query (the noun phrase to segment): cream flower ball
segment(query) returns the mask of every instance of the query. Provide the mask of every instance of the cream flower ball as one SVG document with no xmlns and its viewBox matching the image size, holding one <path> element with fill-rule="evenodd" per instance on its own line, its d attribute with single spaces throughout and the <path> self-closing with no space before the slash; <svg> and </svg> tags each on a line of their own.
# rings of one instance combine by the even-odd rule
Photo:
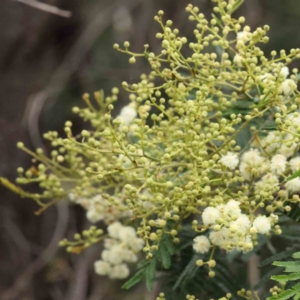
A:
<svg viewBox="0 0 300 300">
<path fill-rule="evenodd" d="M 203 211 L 202 216 L 203 224 L 207 226 L 215 224 L 217 219 L 220 217 L 220 213 L 218 209 L 213 207 L 208 207 Z"/>
<path fill-rule="evenodd" d="M 269 232 L 271 228 L 271 223 L 269 219 L 265 216 L 257 216 L 253 223 L 253 227 L 257 230 L 258 233 L 265 234 Z"/>
<path fill-rule="evenodd" d="M 209 251 L 211 245 L 209 239 L 205 236 L 199 236 L 194 239 L 194 243 L 193 248 L 196 252 L 201 253 L 205 253 Z"/>
<path fill-rule="evenodd" d="M 230 169 L 234 169 L 238 166 L 239 162 L 239 158 L 238 158 L 237 154 L 236 154 L 232 152 L 228 152 L 226 155 L 222 156 L 221 160 L 220 161 L 224 166 Z"/>
</svg>

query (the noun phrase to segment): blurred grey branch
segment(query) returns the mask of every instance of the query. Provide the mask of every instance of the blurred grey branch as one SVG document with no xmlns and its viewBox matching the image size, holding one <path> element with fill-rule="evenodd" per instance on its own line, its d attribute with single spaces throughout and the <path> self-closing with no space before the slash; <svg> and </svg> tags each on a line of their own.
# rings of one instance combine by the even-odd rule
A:
<svg viewBox="0 0 300 300">
<path fill-rule="evenodd" d="M 27 267 L 16 279 L 14 283 L 11 288 L 10 288 L 1 295 L 1 300 L 7 300 L 20 299 L 19 296 L 24 289 L 29 286 L 33 276 L 47 264 L 54 256 L 57 251 L 59 241 L 64 237 L 67 227 L 69 219 L 69 209 L 66 201 L 60 201 L 57 205 L 58 218 L 55 229 L 53 233 L 52 237 L 47 247 L 39 256 L 36 260 Z"/>
<path fill-rule="evenodd" d="M 53 14 L 63 17 L 68 18 L 72 16 L 72 13 L 69 11 L 60 9 L 54 6 L 48 4 L 33 0 L 14 0 L 21 3 L 23 3 L 39 10 L 47 12 Z"/>
</svg>

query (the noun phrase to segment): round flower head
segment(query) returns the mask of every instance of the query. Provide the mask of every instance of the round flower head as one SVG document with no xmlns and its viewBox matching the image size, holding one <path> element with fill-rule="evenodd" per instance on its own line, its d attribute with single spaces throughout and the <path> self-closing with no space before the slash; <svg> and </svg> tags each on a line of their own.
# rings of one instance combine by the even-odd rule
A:
<svg viewBox="0 0 300 300">
<path fill-rule="evenodd" d="M 243 62 L 244 60 L 242 56 L 238 54 L 237 53 L 234 57 L 233 61 L 238 67 L 242 67 L 243 66 Z"/>
<path fill-rule="evenodd" d="M 123 255 L 124 259 L 124 261 L 129 262 L 136 262 L 137 260 L 137 256 L 133 251 L 128 249 L 124 249 L 123 251 L 124 251 Z"/>
<path fill-rule="evenodd" d="M 239 231 L 243 233 L 247 233 L 246 232 L 250 227 L 250 221 L 248 216 L 244 214 L 242 214 L 236 219 L 238 220 L 233 221 L 230 223 L 230 227 L 232 226 L 236 226 L 238 230 Z"/>
<path fill-rule="evenodd" d="M 276 174 L 280 175 L 283 174 L 286 168 L 286 158 L 285 156 L 281 154 L 276 154 L 278 155 L 274 155 L 271 160 L 271 171 Z"/>
<path fill-rule="evenodd" d="M 286 80 L 282 82 L 281 87 L 284 95 L 289 96 L 293 91 L 297 89 L 297 84 L 291 79 L 286 79 Z"/>
<path fill-rule="evenodd" d="M 127 244 L 131 244 L 129 243 L 136 238 L 136 233 L 134 228 L 129 226 L 123 226 L 119 231 L 119 239 Z"/>
<path fill-rule="evenodd" d="M 284 139 L 282 143 L 280 145 L 280 149 L 279 147 L 278 153 L 283 155 L 288 158 L 289 157 L 293 155 L 297 147 L 297 143 L 294 142 L 294 138 L 292 134 L 287 134 Z M 287 144 L 289 141 L 290 145 Z"/>
<path fill-rule="evenodd" d="M 291 159 L 289 163 L 290 167 L 293 172 L 295 172 L 299 170 L 300 170 L 300 157 L 296 157 L 292 159 Z"/>
<path fill-rule="evenodd" d="M 89 209 L 86 214 L 87 219 L 92 223 L 95 223 L 101 220 L 103 220 L 104 217 L 103 214 L 98 212 L 97 210 L 93 209 Z"/>
<path fill-rule="evenodd" d="M 124 125 L 129 125 L 137 116 L 137 112 L 134 106 L 134 104 L 130 104 L 122 108 L 120 113 L 118 117 L 121 121 L 121 124 Z"/>
<path fill-rule="evenodd" d="M 103 260 L 108 262 L 111 264 L 115 265 L 120 264 L 125 260 L 124 253 L 124 249 L 121 244 L 116 244 L 118 245 L 115 245 L 108 250 L 104 250 L 102 253 L 102 258 Z"/>
<path fill-rule="evenodd" d="M 276 187 L 279 185 L 279 181 L 277 176 L 276 175 L 271 173 L 267 173 L 267 174 L 263 176 L 261 180 L 255 183 L 255 192 L 259 194 L 259 193 L 263 191 L 264 192 L 273 191 L 275 187 Z"/>
<path fill-rule="evenodd" d="M 277 150 L 281 145 L 280 140 L 281 140 L 280 136 L 276 135 L 275 132 L 270 132 L 266 137 L 261 140 L 261 146 L 265 149 L 267 153 L 271 153 Z"/>
<path fill-rule="evenodd" d="M 68 196 L 69 200 L 73 202 L 77 203 L 78 199 L 78 198 L 75 194 L 71 193 L 69 193 Z"/>
<path fill-rule="evenodd" d="M 292 125 L 288 126 L 289 131 L 296 132 L 295 129 L 296 129 L 300 128 L 300 117 L 299 113 L 296 117 L 293 113 L 291 113 L 287 115 L 286 119 L 288 122 L 289 120 L 291 124 Z"/>
<path fill-rule="evenodd" d="M 122 279 L 127 278 L 130 272 L 128 266 L 125 264 L 118 264 L 120 265 L 115 265 L 112 269 L 109 275 L 110 278 L 113 279 Z"/>
<path fill-rule="evenodd" d="M 220 161 L 223 165 L 230 169 L 232 169 L 236 168 L 239 162 L 238 155 L 232 152 L 228 152 L 226 155 L 222 156 L 221 160 Z"/>
<path fill-rule="evenodd" d="M 209 251 L 210 247 L 211 246 L 209 241 L 207 237 L 205 236 L 199 236 L 194 239 L 193 249 L 197 252 L 200 253 L 205 253 Z"/>
<path fill-rule="evenodd" d="M 142 249 L 144 245 L 144 240 L 141 238 L 134 238 L 136 239 L 132 240 L 128 246 L 133 250 L 131 251 L 137 252 L 141 250 L 142 250 Z"/>
<path fill-rule="evenodd" d="M 107 262 L 102 260 L 99 260 L 94 263 L 94 265 L 95 273 L 99 275 L 109 275 L 112 269 L 111 265 Z"/>
<path fill-rule="evenodd" d="M 252 250 L 253 248 L 253 244 L 251 240 L 251 236 L 249 235 L 245 236 L 242 240 L 242 245 L 243 243 L 242 247 L 237 247 L 236 249 L 239 251 L 243 251 L 243 253 L 246 253 Z"/>
<path fill-rule="evenodd" d="M 216 221 L 219 218 L 220 214 L 220 213 L 218 209 L 213 207 L 208 207 L 203 211 L 202 216 L 203 224 L 207 226 L 212 225 L 214 225 Z"/>
<path fill-rule="evenodd" d="M 240 202 L 239 202 L 235 200 L 230 200 L 226 205 L 225 203 L 224 210 L 224 215 L 226 216 L 231 215 L 229 216 L 234 216 L 238 217 L 241 213 L 241 210 L 239 206 L 240 206 Z"/>
<path fill-rule="evenodd" d="M 253 223 L 253 227 L 257 230 L 258 233 L 265 234 L 269 232 L 271 228 L 271 224 L 269 219 L 265 216 L 257 216 Z"/>
<path fill-rule="evenodd" d="M 289 74 L 289 68 L 286 66 L 285 66 L 283 67 L 282 68 L 280 72 L 280 74 L 284 76 L 285 79 Z"/>
<path fill-rule="evenodd" d="M 114 239 L 110 238 L 106 238 L 104 241 L 104 248 L 109 249 L 115 245 L 118 244 L 118 241 Z"/>
<path fill-rule="evenodd" d="M 264 159 L 260 154 L 260 152 L 256 149 L 250 149 L 250 150 L 244 153 L 242 157 L 242 161 L 250 165 L 257 166 L 262 164 L 264 160 Z"/>
<path fill-rule="evenodd" d="M 292 193 L 299 192 L 300 190 L 300 178 L 298 177 L 296 178 L 295 178 L 286 182 L 285 185 L 285 186 L 287 190 L 288 191 Z"/>
<path fill-rule="evenodd" d="M 217 231 L 212 231 L 209 236 L 209 238 L 212 243 L 213 244 L 222 248 L 224 248 L 227 243 L 229 232 L 229 230 L 228 229 L 223 227 L 221 230 Z"/>
<path fill-rule="evenodd" d="M 115 222 L 113 223 L 107 227 L 108 233 L 110 237 L 114 238 L 119 239 L 119 234 L 122 227 L 121 223 L 117 222 Z"/>
<path fill-rule="evenodd" d="M 241 31 L 237 33 L 237 40 L 242 40 L 240 41 L 247 42 L 249 40 L 249 36 L 248 38 L 249 33 L 246 31 Z"/>
<path fill-rule="evenodd" d="M 256 174 L 260 174 L 265 171 L 265 165 L 264 167 L 265 160 L 260 154 L 258 150 L 256 149 L 250 149 L 250 150 L 244 153 L 241 160 L 240 169 L 241 174 L 246 180 L 250 180 L 252 176 Z"/>
</svg>

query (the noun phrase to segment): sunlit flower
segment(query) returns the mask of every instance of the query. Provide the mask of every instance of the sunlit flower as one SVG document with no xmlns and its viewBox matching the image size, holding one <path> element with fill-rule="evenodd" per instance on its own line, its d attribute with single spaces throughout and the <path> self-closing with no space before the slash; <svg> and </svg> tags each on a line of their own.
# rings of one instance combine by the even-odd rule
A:
<svg viewBox="0 0 300 300">
<path fill-rule="evenodd" d="M 271 224 L 269 219 L 265 216 L 257 216 L 253 223 L 253 227 L 257 230 L 258 233 L 265 234 L 269 232 L 271 228 Z"/>
<path fill-rule="evenodd" d="M 281 154 L 276 154 L 278 155 L 274 155 L 271 160 L 271 170 L 272 172 L 277 174 L 280 175 L 285 172 L 286 166 L 286 158 L 285 156 Z"/>
<path fill-rule="evenodd" d="M 207 226 L 210 225 L 215 224 L 216 220 L 219 218 L 220 214 L 219 210 L 216 208 L 212 207 L 208 207 L 203 211 L 202 216 L 203 224 Z"/>
<path fill-rule="evenodd" d="M 285 66 L 283 67 L 282 68 L 280 72 L 280 74 L 284 76 L 285 79 L 289 74 L 289 68 L 286 66 Z"/>
<path fill-rule="evenodd" d="M 234 57 L 233 61 L 237 66 L 242 67 L 243 65 L 244 58 L 242 56 L 238 54 L 237 53 Z"/>
<path fill-rule="evenodd" d="M 230 169 L 232 169 L 236 168 L 239 162 L 239 158 L 238 158 L 237 154 L 236 154 L 232 152 L 229 152 L 225 155 L 223 155 L 220 161 L 223 165 Z"/>
<path fill-rule="evenodd" d="M 199 236 L 194 239 L 193 249 L 197 252 L 200 253 L 205 253 L 209 251 L 210 247 L 211 246 L 209 241 L 207 237 L 202 235 L 203 236 Z"/>
<path fill-rule="evenodd" d="M 284 95 L 288 96 L 297 88 L 297 84 L 291 79 L 286 79 L 281 85 Z"/>
<path fill-rule="evenodd" d="M 295 172 L 299 170 L 300 170 L 300 157 L 296 157 L 292 159 L 289 162 L 290 167 L 294 173 Z"/>
<path fill-rule="evenodd" d="M 285 185 L 286 189 L 290 192 L 292 193 L 299 192 L 300 190 L 300 178 L 298 177 L 296 178 L 295 178 L 286 182 Z"/>
<path fill-rule="evenodd" d="M 109 275 L 110 278 L 113 279 L 122 279 L 127 278 L 130 272 L 128 266 L 125 264 L 119 264 L 121 265 L 117 265 L 113 266 L 111 271 Z"/>
<path fill-rule="evenodd" d="M 122 108 L 120 113 L 118 117 L 121 121 L 121 124 L 124 125 L 129 125 L 137 116 L 137 112 L 134 106 L 135 105 L 130 104 L 126 106 L 125 106 Z"/>
<path fill-rule="evenodd" d="M 108 275 L 110 274 L 112 269 L 111 265 L 107 262 L 102 260 L 97 260 L 99 261 L 95 261 L 94 265 L 95 273 L 99 275 Z"/>
</svg>

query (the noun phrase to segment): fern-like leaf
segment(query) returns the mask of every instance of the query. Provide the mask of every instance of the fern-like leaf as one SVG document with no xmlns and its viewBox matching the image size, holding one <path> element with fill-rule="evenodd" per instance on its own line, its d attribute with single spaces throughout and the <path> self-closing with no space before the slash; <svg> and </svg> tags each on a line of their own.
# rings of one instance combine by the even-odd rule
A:
<svg viewBox="0 0 300 300">
<path fill-rule="evenodd" d="M 284 300 L 289 299 L 296 294 L 295 293 L 293 290 L 287 290 L 283 292 L 278 295 L 267 298 L 267 300 Z"/>
<path fill-rule="evenodd" d="M 124 289 L 128 289 L 135 285 L 143 279 L 145 275 L 145 269 L 141 269 L 143 270 L 140 270 L 124 284 L 123 284 L 122 288 Z"/>
<path fill-rule="evenodd" d="M 292 281 L 299 281 L 300 279 L 300 261 L 286 261 L 284 262 L 276 261 L 272 263 L 274 265 L 286 268 L 285 269 L 284 272 L 291 273 L 287 275 L 275 275 L 270 278 L 273 280 L 277 280 L 280 284 L 284 283 L 284 286 L 287 282 Z M 294 300 L 300 299 L 300 282 L 294 284 L 291 288 L 283 291 L 277 295 L 275 296 L 270 297 L 266 300 L 284 300 L 289 299 L 293 297 Z M 293 254 L 293 258 L 298 259 L 300 259 L 300 252 L 297 252 Z"/>
<path fill-rule="evenodd" d="M 185 268 L 178 278 L 173 287 L 173 290 L 176 290 L 180 285 L 184 285 L 184 281 L 185 282 L 189 280 L 194 277 L 199 267 L 196 265 L 196 261 L 200 258 L 199 255 L 200 254 L 194 254 L 190 261 Z"/>
<path fill-rule="evenodd" d="M 296 259 L 300 259 L 300 252 L 297 252 L 293 254 L 292 257 Z"/>
<path fill-rule="evenodd" d="M 270 278 L 273 280 L 275 280 L 281 282 L 285 282 L 289 281 L 298 280 L 300 279 L 300 273 L 291 273 L 293 274 L 285 275 L 275 275 Z"/>
</svg>

